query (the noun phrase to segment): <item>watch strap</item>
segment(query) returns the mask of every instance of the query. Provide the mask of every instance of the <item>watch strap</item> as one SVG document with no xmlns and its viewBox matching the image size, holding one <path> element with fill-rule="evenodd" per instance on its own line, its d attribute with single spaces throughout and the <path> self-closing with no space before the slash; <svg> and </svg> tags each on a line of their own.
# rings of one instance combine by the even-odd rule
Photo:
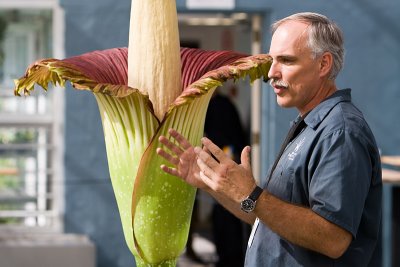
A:
<svg viewBox="0 0 400 267">
<path fill-rule="evenodd" d="M 258 201 L 257 200 L 260 196 L 263 191 L 263 189 L 261 187 L 257 186 L 255 188 L 248 197 L 250 199 L 254 201 Z"/>
</svg>

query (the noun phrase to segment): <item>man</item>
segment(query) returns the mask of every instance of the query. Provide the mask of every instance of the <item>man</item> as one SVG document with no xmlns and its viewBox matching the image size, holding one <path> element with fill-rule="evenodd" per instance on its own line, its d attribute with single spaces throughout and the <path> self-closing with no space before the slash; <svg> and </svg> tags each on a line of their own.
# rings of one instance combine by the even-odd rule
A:
<svg viewBox="0 0 400 267">
<path fill-rule="evenodd" d="M 351 102 L 350 89 L 336 90 L 335 79 L 342 67 L 344 54 L 342 33 L 336 25 L 324 16 L 313 13 L 298 13 L 275 23 L 269 52 L 274 60 L 268 75 L 280 106 L 296 108 L 299 112 L 293 137 L 288 137 L 280 154 L 265 181 L 258 187 L 252 175 L 250 163 L 250 147 L 244 148 L 241 155 L 241 164 L 237 164 L 225 156 L 223 152 L 207 138 L 202 139 L 203 148 L 193 148 L 177 131 L 171 130 L 170 134 L 178 141 L 179 148 L 162 136 L 159 140 L 175 154 L 169 154 L 159 148 L 158 153 L 172 163 L 174 167 L 160 166 L 165 171 L 181 178 L 190 184 L 208 192 L 236 216 L 253 225 L 253 232 L 249 239 L 245 265 L 250 267 L 259 266 L 381 266 L 381 253 L 379 243 L 381 224 L 381 168 L 378 150 L 373 136 L 361 113 Z"/>
</svg>

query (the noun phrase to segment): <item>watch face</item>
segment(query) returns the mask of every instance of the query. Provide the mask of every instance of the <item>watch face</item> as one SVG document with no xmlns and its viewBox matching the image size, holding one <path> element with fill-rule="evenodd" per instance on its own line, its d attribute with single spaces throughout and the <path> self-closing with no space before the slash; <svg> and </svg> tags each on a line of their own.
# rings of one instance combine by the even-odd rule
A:
<svg viewBox="0 0 400 267">
<path fill-rule="evenodd" d="M 243 211 L 250 212 L 254 210 L 255 206 L 255 202 L 252 200 L 248 198 L 244 200 L 241 203 L 241 208 Z"/>
</svg>

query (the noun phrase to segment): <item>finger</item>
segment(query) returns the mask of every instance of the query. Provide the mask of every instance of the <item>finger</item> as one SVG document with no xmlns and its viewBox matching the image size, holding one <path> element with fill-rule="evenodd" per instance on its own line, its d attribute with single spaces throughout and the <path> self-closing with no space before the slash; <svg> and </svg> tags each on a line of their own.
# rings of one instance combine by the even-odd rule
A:
<svg viewBox="0 0 400 267">
<path fill-rule="evenodd" d="M 251 168 L 251 150 L 250 146 L 247 146 L 242 150 L 241 155 L 241 163 L 245 169 L 250 170 Z"/>
<path fill-rule="evenodd" d="M 214 169 L 218 167 L 219 163 L 208 150 L 201 149 L 200 147 L 195 147 L 194 150 L 198 157 L 200 159 L 207 165 L 211 168 Z"/>
<path fill-rule="evenodd" d="M 202 172 L 199 173 L 200 178 L 203 182 L 205 184 L 210 188 L 215 191 L 216 187 L 215 184 L 216 186 L 215 182 Z"/>
<path fill-rule="evenodd" d="M 183 152 L 184 151 L 175 144 L 169 140 L 164 136 L 160 136 L 159 139 L 160 143 L 161 143 L 165 146 L 171 151 L 175 153 L 177 155 L 181 155 Z"/>
<path fill-rule="evenodd" d="M 179 178 L 179 171 L 178 173 L 177 169 L 169 167 L 165 165 L 161 165 L 160 168 L 165 172 L 174 176 L 178 176 Z"/>
<path fill-rule="evenodd" d="M 175 144 L 168 139 L 168 138 L 162 135 L 158 138 L 158 139 L 160 143 L 161 143 L 166 146 L 168 146 L 172 144 L 173 145 Z"/>
<path fill-rule="evenodd" d="M 214 170 L 209 167 L 201 158 L 198 158 L 197 160 L 197 164 L 200 169 L 200 171 L 204 173 L 205 175 L 211 179 L 212 179 L 212 178 L 215 174 Z"/>
<path fill-rule="evenodd" d="M 209 139 L 205 137 L 203 137 L 201 141 L 202 141 L 202 143 L 215 158 L 220 162 L 222 162 L 230 159 L 223 150 L 222 150 Z"/>
<path fill-rule="evenodd" d="M 177 140 L 180 146 L 185 150 L 191 147 L 192 146 L 188 140 L 178 132 L 177 131 L 173 129 L 169 129 L 169 132 L 172 137 Z"/>
<path fill-rule="evenodd" d="M 204 136 L 201 140 L 203 144 L 212 155 L 220 162 L 232 161 L 228 155 L 222 150 L 209 139 L 205 137 Z"/>
<path fill-rule="evenodd" d="M 165 159 L 169 162 L 174 165 L 178 165 L 179 164 L 179 160 L 178 158 L 173 156 L 162 149 L 161 148 L 157 148 L 156 151 L 156 153 Z"/>
</svg>

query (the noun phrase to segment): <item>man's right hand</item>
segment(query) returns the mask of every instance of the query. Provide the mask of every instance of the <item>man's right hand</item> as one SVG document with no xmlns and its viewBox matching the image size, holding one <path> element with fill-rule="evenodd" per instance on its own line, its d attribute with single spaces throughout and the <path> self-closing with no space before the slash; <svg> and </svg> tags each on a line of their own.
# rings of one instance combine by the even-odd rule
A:
<svg viewBox="0 0 400 267">
<path fill-rule="evenodd" d="M 161 156 L 174 166 L 170 167 L 165 165 L 161 165 L 161 169 L 165 172 L 175 176 L 179 177 L 186 182 L 191 185 L 198 188 L 203 189 L 207 187 L 199 176 L 200 170 L 197 164 L 197 156 L 194 151 L 194 147 L 190 144 L 188 140 L 175 130 L 173 129 L 169 129 L 169 133 L 176 142 L 176 144 L 164 136 L 159 136 L 159 141 L 169 150 L 168 152 L 162 148 L 157 148 L 157 154 Z"/>
</svg>

